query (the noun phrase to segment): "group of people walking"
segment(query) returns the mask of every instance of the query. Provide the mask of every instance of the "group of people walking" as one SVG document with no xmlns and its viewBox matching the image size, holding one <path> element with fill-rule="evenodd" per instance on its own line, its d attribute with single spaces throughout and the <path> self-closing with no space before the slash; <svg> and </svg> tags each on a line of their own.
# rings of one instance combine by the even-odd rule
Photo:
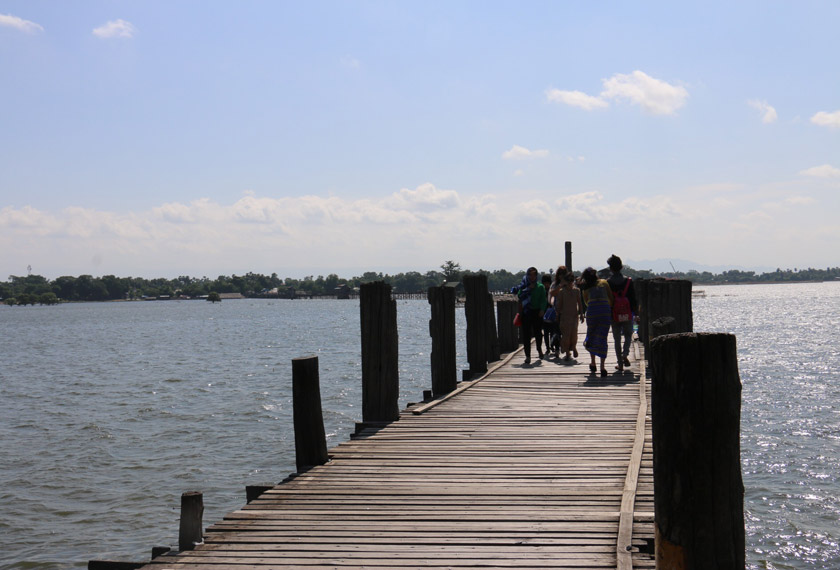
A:
<svg viewBox="0 0 840 570">
<path fill-rule="evenodd" d="M 607 261 L 611 274 L 610 279 L 600 279 L 595 268 L 587 267 L 578 278 L 562 264 L 552 275 L 546 275 L 540 280 L 538 270 L 534 267 L 529 268 L 520 286 L 516 289 L 520 304 L 519 314 L 524 338 L 525 365 L 531 364 L 531 340 L 535 339 L 539 358 L 543 359 L 552 354 L 556 358 L 564 352 L 563 360 L 568 362 L 577 357 L 578 323 L 586 322 L 586 335 L 583 345 L 590 354 L 590 370 L 594 373 L 599 370 L 595 360 L 600 358 L 600 373 L 606 375 L 605 360 L 608 353 L 608 337 L 611 329 L 617 358 L 616 370 L 621 373 L 630 365 L 629 354 L 633 331 L 633 324 L 638 317 L 638 305 L 632 279 L 621 274 L 623 266 L 621 259 L 613 254 Z"/>
</svg>

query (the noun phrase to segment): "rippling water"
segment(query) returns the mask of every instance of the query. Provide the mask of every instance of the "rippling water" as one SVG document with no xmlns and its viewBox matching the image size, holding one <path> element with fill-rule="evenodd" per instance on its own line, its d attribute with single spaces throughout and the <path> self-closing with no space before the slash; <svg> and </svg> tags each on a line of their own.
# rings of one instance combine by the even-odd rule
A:
<svg viewBox="0 0 840 570">
<path fill-rule="evenodd" d="M 764 285 L 706 287 L 707 298 L 694 300 L 695 330 L 730 332 L 736 334 L 740 374 L 743 385 L 742 404 L 742 466 L 746 490 L 747 558 L 751 568 L 840 568 L 840 417 L 840 283 L 816 284 Z"/>
<path fill-rule="evenodd" d="M 360 416 L 361 384 L 358 301 L 237 300 L 214 304 L 196 301 L 70 304 L 53 307 L 0 308 L 3 360 L 0 370 L 0 463 L 0 568 L 62 568 L 84 566 L 90 558 L 147 560 L 152 546 L 176 544 L 181 492 L 203 490 L 207 525 L 244 504 L 244 485 L 277 482 L 295 469 L 291 412 L 291 359 L 308 354 L 319 355 L 323 407 L 329 447 L 345 440 Z M 743 384 L 742 449 L 747 515 L 747 557 L 751 568 L 833 568 L 840 557 L 837 528 L 840 517 L 840 412 L 836 382 L 840 368 L 840 342 L 834 333 L 840 323 L 840 283 L 819 284 L 706 287 L 707 297 L 694 300 L 695 330 L 735 332 Z M 424 301 L 399 301 L 401 407 L 429 388 L 429 305 Z M 464 368 L 463 311 L 458 311 L 458 368 Z"/>
</svg>

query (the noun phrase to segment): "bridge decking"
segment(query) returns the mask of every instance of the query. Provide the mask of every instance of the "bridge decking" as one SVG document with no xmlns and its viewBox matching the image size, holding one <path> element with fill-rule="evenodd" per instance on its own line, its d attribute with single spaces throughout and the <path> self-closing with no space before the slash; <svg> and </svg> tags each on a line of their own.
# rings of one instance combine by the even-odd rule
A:
<svg viewBox="0 0 840 570">
<path fill-rule="evenodd" d="M 377 431 L 370 429 L 330 450 L 331 461 L 283 483 L 206 530 L 206 542 L 193 551 L 155 559 L 147 568 L 176 567 L 181 570 L 215 570 L 277 567 L 338 568 L 653 568 L 653 492 L 648 389 L 637 361 L 626 375 L 591 376 L 588 353 L 582 351 L 577 365 L 551 360 L 524 369 L 521 349 L 496 365 L 480 380 L 462 384 L 451 398 L 406 409 L 399 420 Z"/>
</svg>

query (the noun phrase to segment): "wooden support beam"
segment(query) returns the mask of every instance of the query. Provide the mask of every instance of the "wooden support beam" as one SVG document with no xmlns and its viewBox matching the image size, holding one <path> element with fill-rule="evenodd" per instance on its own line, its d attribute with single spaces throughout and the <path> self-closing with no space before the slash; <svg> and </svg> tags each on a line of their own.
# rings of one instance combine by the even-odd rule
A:
<svg viewBox="0 0 840 570">
<path fill-rule="evenodd" d="M 435 397 L 448 393 L 455 389 L 457 385 L 456 342 L 456 327 L 455 310 L 456 300 L 454 283 L 428 289 L 428 301 L 431 307 L 431 316 L 429 328 L 432 341 L 431 356 L 431 371 L 432 393 Z"/>
<path fill-rule="evenodd" d="M 740 426 L 741 384 L 738 372 L 735 337 L 729 334 L 715 333 L 684 333 L 661 336 L 651 341 L 652 391 L 652 425 L 657 569 L 708 568 L 742 570 L 745 566 L 745 533 L 743 507 L 744 490 L 740 462 Z"/>
<path fill-rule="evenodd" d="M 490 334 L 487 316 L 487 297 L 489 293 L 486 275 L 468 275 L 463 278 L 465 292 L 466 340 L 469 370 L 463 372 L 466 379 L 478 374 L 486 373 L 489 359 L 489 344 Z"/>
<path fill-rule="evenodd" d="M 397 313 L 396 304 L 391 297 L 391 286 L 382 281 L 361 284 L 360 295 L 362 377 L 362 412 L 363 422 L 392 421 L 399 419 L 398 395 L 399 391 Z"/>
<path fill-rule="evenodd" d="M 203 542 L 203 531 L 202 522 L 204 509 L 203 502 L 203 493 L 194 491 L 182 493 L 181 502 L 180 520 L 179 531 L 179 550 L 184 551 L 193 550 L 195 545 Z"/>
<path fill-rule="evenodd" d="M 328 461 L 328 456 L 321 404 L 318 359 L 317 355 L 292 359 L 293 387 L 293 417 L 295 440 L 296 464 L 298 472 L 304 471 L 314 466 L 323 464 Z"/>
<path fill-rule="evenodd" d="M 519 335 L 520 327 L 514 326 L 513 321 L 518 309 L 518 302 L 514 300 L 500 300 L 496 302 L 496 306 L 498 321 L 498 335 L 500 352 L 504 353 L 508 353 L 517 349 L 520 343 Z"/>
</svg>

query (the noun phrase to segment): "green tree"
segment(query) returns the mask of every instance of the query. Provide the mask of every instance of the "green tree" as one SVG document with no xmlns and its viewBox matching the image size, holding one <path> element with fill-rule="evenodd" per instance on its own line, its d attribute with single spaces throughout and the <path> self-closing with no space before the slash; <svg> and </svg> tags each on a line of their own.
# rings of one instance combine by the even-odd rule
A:
<svg viewBox="0 0 840 570">
<path fill-rule="evenodd" d="M 58 297 L 51 290 L 50 292 L 42 293 L 38 298 L 38 302 L 43 305 L 55 305 L 59 303 Z"/>
<path fill-rule="evenodd" d="M 221 302 L 221 299 L 219 293 L 214 291 L 210 291 L 212 292 L 208 293 L 207 300 L 213 303 L 217 302 Z"/>
<path fill-rule="evenodd" d="M 440 267 L 443 272 L 445 279 L 445 281 L 450 282 L 460 281 L 462 274 L 462 270 L 460 264 L 456 262 L 451 260 L 446 260 Z"/>
</svg>

